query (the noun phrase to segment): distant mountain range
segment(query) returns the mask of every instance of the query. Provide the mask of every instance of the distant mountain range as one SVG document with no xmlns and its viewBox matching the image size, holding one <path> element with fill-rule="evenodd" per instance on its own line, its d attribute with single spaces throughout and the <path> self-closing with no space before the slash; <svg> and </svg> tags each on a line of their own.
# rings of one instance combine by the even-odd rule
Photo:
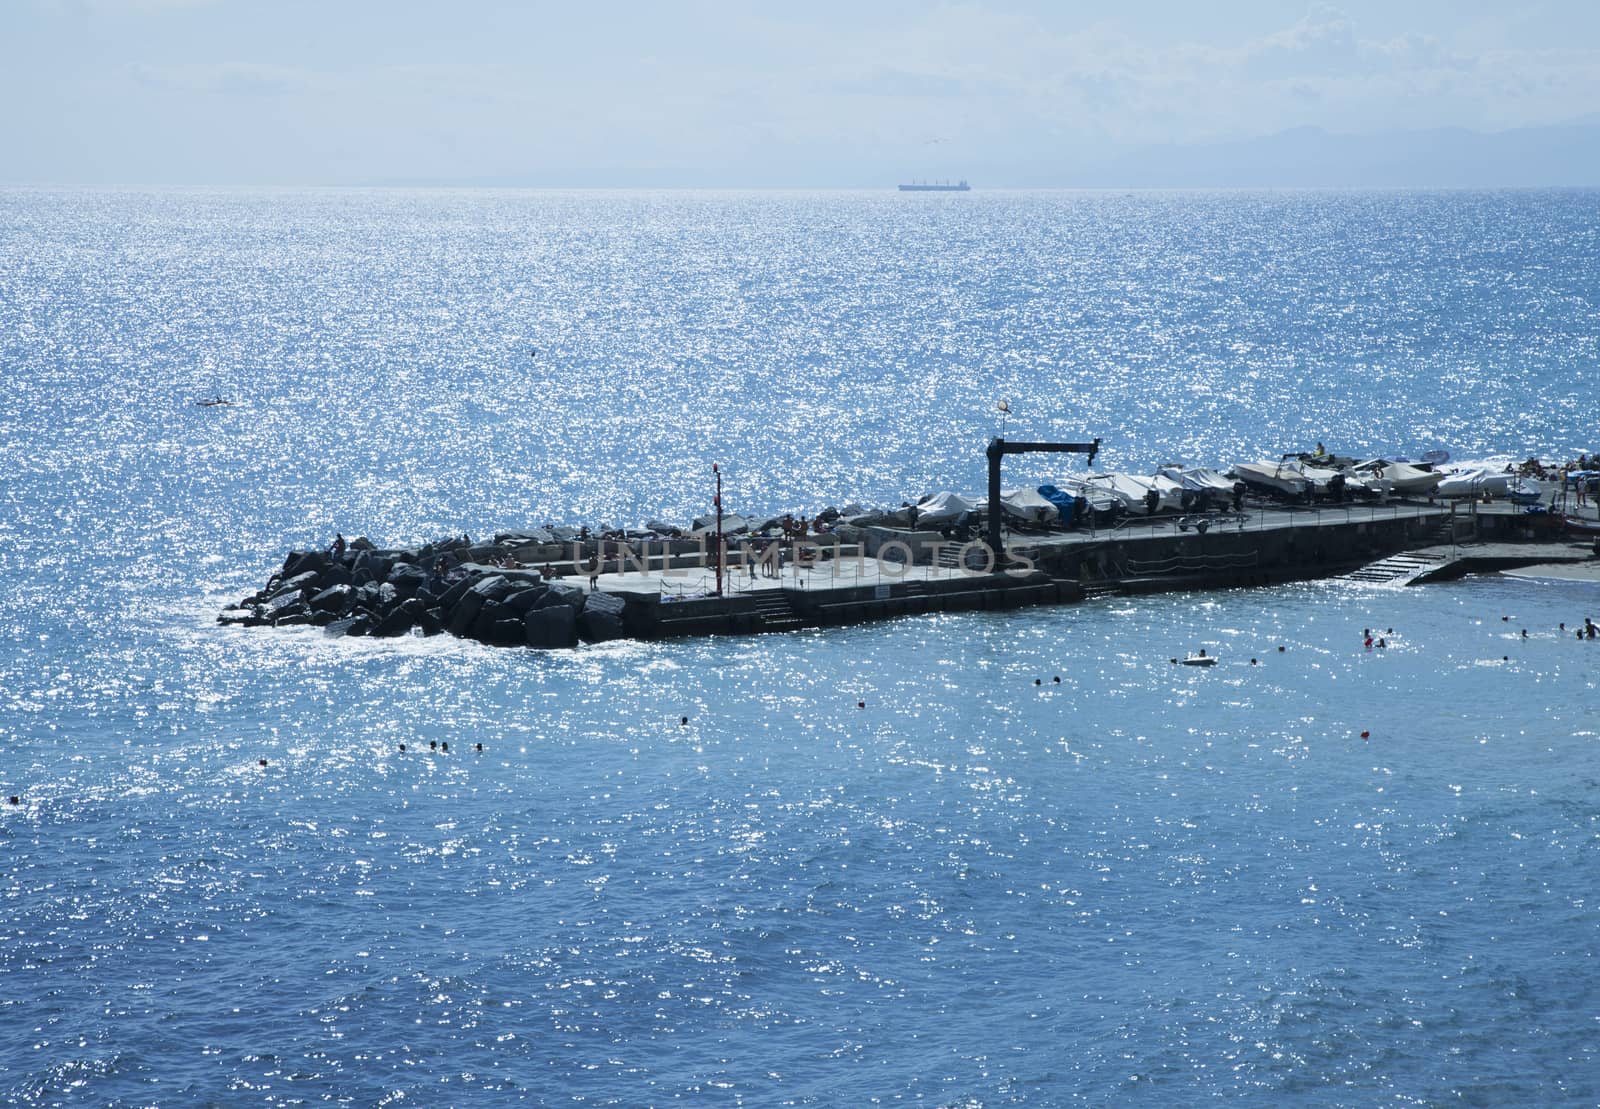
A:
<svg viewBox="0 0 1600 1109">
<path fill-rule="evenodd" d="M 1019 168 L 1018 185 L 1121 188 L 1304 187 L 1543 187 L 1600 185 L 1600 117 L 1591 116 L 1568 124 L 1488 133 L 1452 128 L 1360 135 L 1335 134 L 1316 127 L 1301 127 L 1250 140 L 1200 145 L 1165 145 L 1142 148 L 1103 161 L 1066 169 L 1053 179 Z"/>
<path fill-rule="evenodd" d="M 999 158 L 972 151 L 932 170 L 919 166 L 917 177 L 969 177 L 975 191 L 1005 188 L 1409 188 L 1600 187 L 1600 114 L 1559 125 L 1488 132 L 1451 128 L 1364 134 L 1335 134 L 1318 127 L 1301 127 L 1251 139 L 1205 144 L 1167 144 L 1133 148 L 1112 156 L 1088 156 L 1071 148 L 1042 145 L 1025 158 Z M 513 172 L 492 177 L 388 179 L 369 183 L 401 186 L 626 188 L 892 188 L 911 177 L 892 154 L 882 164 L 841 173 L 839 167 L 793 150 L 741 166 L 620 166 Z"/>
</svg>

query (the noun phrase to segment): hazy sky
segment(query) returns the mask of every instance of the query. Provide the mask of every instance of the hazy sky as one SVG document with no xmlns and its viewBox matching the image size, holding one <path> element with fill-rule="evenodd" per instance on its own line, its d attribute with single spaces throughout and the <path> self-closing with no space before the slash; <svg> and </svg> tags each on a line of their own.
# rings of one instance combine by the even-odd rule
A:
<svg viewBox="0 0 1600 1109">
<path fill-rule="evenodd" d="M 1590 0 L 1516 4 L 1501 0 L 1348 0 L 1335 4 L 1122 0 L 1116 3 L 960 3 L 809 0 L 805 3 L 566 3 L 244 0 L 0 0 L 0 182 L 344 184 L 405 181 L 500 181 L 539 184 L 877 185 L 912 176 L 963 175 L 994 184 L 1037 180 L 1151 145 L 1227 142 L 1310 125 L 1347 135 L 1448 126 L 1493 131 L 1571 122 L 1600 112 L 1600 3 Z"/>
</svg>

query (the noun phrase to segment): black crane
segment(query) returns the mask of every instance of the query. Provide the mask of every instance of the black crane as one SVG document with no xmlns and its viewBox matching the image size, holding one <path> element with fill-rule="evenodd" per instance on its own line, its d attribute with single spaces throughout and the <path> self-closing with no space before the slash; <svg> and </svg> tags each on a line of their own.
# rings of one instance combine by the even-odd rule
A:
<svg viewBox="0 0 1600 1109">
<path fill-rule="evenodd" d="M 997 566 L 1003 567 L 1005 563 L 1002 547 L 1001 530 L 1002 509 L 1001 502 L 1001 463 L 1004 455 L 1023 453 L 1078 453 L 1087 455 L 1087 465 L 1092 465 L 1101 445 L 1101 438 L 1096 438 L 1090 443 L 1010 442 L 997 436 L 989 442 L 986 452 L 988 463 L 988 508 L 986 517 L 987 543 L 994 555 Z"/>
</svg>

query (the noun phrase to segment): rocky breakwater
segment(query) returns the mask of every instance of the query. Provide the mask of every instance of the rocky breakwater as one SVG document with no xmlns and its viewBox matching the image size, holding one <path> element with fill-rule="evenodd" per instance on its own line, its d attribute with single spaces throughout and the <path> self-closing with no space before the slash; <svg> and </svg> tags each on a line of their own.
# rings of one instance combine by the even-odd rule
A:
<svg viewBox="0 0 1600 1109">
<path fill-rule="evenodd" d="M 224 625 L 252 627 L 319 626 L 330 636 L 391 637 L 448 633 L 493 645 L 556 648 L 623 637 L 625 602 L 619 595 L 585 592 L 577 586 L 547 578 L 535 569 L 506 567 L 508 548 L 521 540 L 515 536 L 494 545 L 474 546 L 465 537 L 410 549 L 379 549 L 364 540 L 355 540 L 347 550 L 291 552 L 262 590 L 223 610 L 217 621 Z"/>
</svg>

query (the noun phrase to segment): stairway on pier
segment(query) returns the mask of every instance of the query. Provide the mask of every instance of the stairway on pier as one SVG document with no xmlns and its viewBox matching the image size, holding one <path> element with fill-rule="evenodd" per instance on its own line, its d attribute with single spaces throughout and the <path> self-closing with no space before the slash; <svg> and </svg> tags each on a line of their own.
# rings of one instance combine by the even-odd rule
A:
<svg viewBox="0 0 1600 1109">
<path fill-rule="evenodd" d="M 1423 575 L 1443 567 L 1444 561 L 1414 554 L 1397 554 L 1367 565 L 1341 576 L 1340 580 L 1359 582 L 1365 584 L 1396 585 L 1410 585 Z"/>
<path fill-rule="evenodd" d="M 804 622 L 794 609 L 785 592 L 781 589 L 758 590 L 752 593 L 755 608 L 763 629 L 768 630 L 789 630 L 800 627 Z"/>
</svg>

